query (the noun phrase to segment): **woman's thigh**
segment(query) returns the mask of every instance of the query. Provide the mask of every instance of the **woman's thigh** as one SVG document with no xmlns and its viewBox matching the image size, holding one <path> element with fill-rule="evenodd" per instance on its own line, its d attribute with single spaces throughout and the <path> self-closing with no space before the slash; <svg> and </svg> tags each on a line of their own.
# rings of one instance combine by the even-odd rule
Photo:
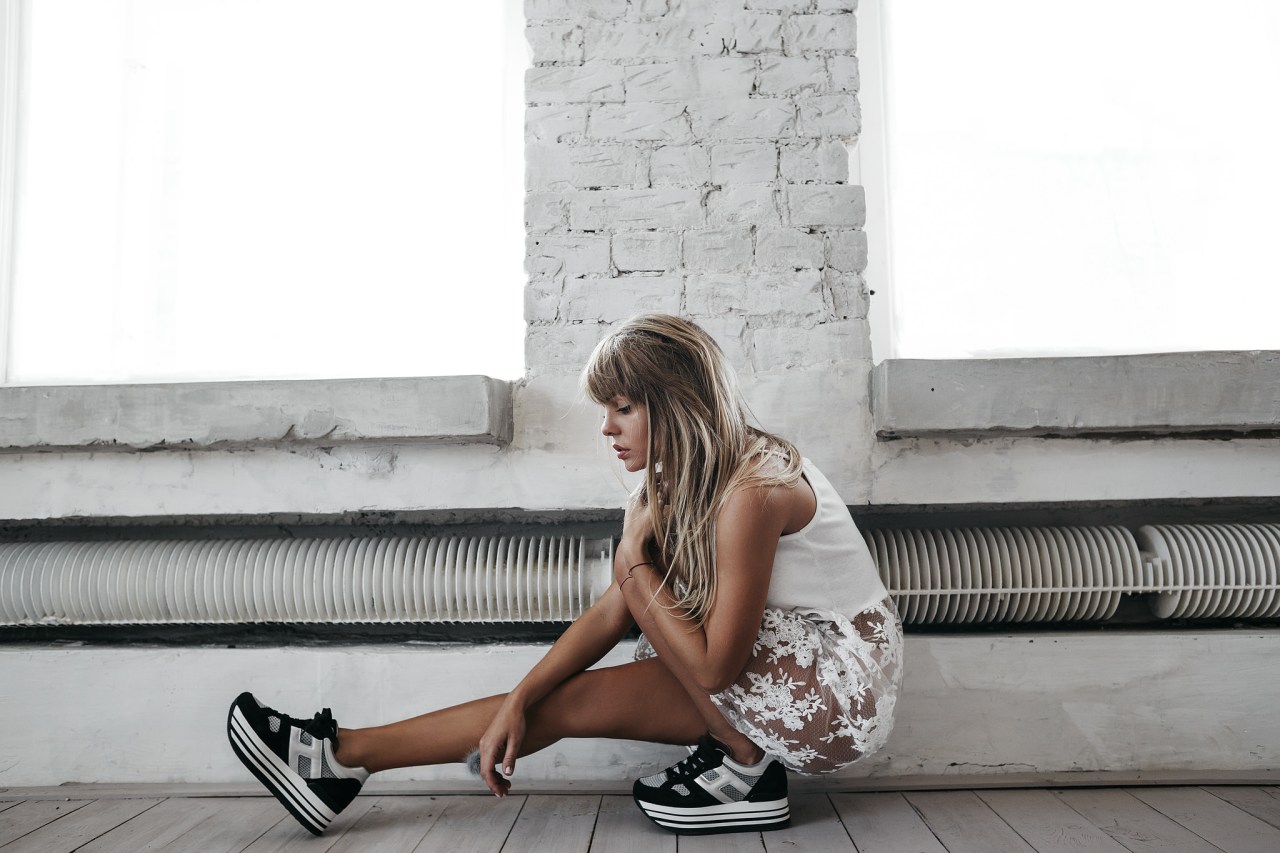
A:
<svg viewBox="0 0 1280 853">
<path fill-rule="evenodd" d="M 708 730 L 706 723 L 683 686 L 659 659 L 654 658 L 616 666 L 584 671 L 568 679 L 530 709 L 527 719 L 529 736 L 533 741 L 552 740 L 564 737 L 599 737 L 629 739 L 672 744 L 692 744 Z"/>
</svg>

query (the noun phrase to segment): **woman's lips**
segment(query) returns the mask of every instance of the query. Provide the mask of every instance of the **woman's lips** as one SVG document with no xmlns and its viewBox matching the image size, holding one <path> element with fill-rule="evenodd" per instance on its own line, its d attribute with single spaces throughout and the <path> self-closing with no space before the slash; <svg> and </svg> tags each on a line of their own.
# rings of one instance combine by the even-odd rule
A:
<svg viewBox="0 0 1280 853">
<path fill-rule="evenodd" d="M 622 447 L 618 445 L 614 445 L 613 448 L 617 454 L 619 458 L 623 458 L 628 452 L 629 454 L 629 449 Z"/>
</svg>

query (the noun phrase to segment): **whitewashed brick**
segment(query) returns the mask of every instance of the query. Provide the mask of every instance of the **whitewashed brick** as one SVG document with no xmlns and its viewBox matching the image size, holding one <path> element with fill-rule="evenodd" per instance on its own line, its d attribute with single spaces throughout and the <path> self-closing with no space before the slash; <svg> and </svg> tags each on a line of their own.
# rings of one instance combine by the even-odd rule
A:
<svg viewBox="0 0 1280 853">
<path fill-rule="evenodd" d="M 747 142 L 743 143 L 720 143 L 711 147 L 711 181 L 716 184 L 770 183 L 778 178 L 778 155 L 776 145 L 771 142 Z"/>
<path fill-rule="evenodd" d="M 703 98 L 747 97 L 752 91 L 755 84 L 755 60 L 749 57 L 718 57 L 713 59 L 691 60 L 680 62 L 632 66 L 625 69 L 623 79 L 627 99 L 642 101 L 684 101 Z"/>
<path fill-rule="evenodd" d="M 524 289 L 524 319 L 529 324 L 552 322 L 557 318 L 563 283 L 560 279 L 529 279 Z"/>
<path fill-rule="evenodd" d="M 589 117 L 588 130 L 590 136 L 597 139 L 679 141 L 688 139 L 690 135 L 689 122 L 682 103 L 640 102 L 629 101 L 624 104 L 607 104 L 595 108 Z"/>
<path fill-rule="evenodd" d="M 623 17 L 628 11 L 628 0 L 524 0 L 524 14 L 526 21 L 559 20 L 579 20 L 585 18 L 597 18 L 606 19 Z"/>
<path fill-rule="evenodd" d="M 860 88 L 860 71 L 857 57 L 852 55 L 833 55 L 828 58 L 828 66 L 832 83 L 832 90 L 839 92 L 857 92 Z"/>
<path fill-rule="evenodd" d="M 737 98 L 733 99 L 714 99 L 691 102 L 688 107 L 693 134 L 700 139 L 773 139 L 791 135 L 794 129 L 796 115 L 794 106 L 788 98 Z"/>
<path fill-rule="evenodd" d="M 702 226 L 705 218 L 699 189 L 671 189 L 585 191 L 572 194 L 569 206 L 569 224 L 573 230 L 662 229 L 682 229 Z"/>
<path fill-rule="evenodd" d="M 817 0 L 816 5 L 817 12 L 856 12 L 858 4 L 858 0 Z"/>
<path fill-rule="evenodd" d="M 740 317 L 705 317 L 698 320 L 699 325 L 712 336 L 736 371 L 743 375 L 751 369 L 749 354 L 750 331 L 745 320 Z"/>
<path fill-rule="evenodd" d="M 837 319 L 865 319 L 868 313 L 869 303 L 869 294 L 863 277 L 855 273 L 845 273 L 834 270 L 827 270 L 823 275 L 823 287 L 826 297 L 828 316 Z"/>
<path fill-rule="evenodd" d="M 821 323 L 810 327 L 796 326 L 769 327 L 753 329 L 751 357 L 754 368 L 758 370 L 781 370 L 848 362 L 869 356 L 868 331 L 864 322 L 853 319 Z"/>
<path fill-rule="evenodd" d="M 613 267 L 622 272 L 657 271 L 662 272 L 674 269 L 679 265 L 679 236 L 676 232 L 654 231 L 617 233 L 613 239 L 612 250 Z"/>
<path fill-rule="evenodd" d="M 822 234 L 794 228 L 758 228 L 756 236 L 756 247 L 755 260 L 758 267 L 765 270 L 775 270 L 811 268 L 822 268 L 824 260 L 824 242 Z"/>
<path fill-rule="evenodd" d="M 596 146 L 532 145 L 526 146 L 526 185 L 528 189 L 592 189 L 612 187 L 632 188 L 645 183 L 646 175 L 644 152 L 629 144 Z"/>
<path fill-rule="evenodd" d="M 722 55 L 758 54 L 771 51 L 780 52 L 783 48 L 782 16 L 744 12 L 727 18 L 710 22 L 703 27 L 699 43 L 703 53 L 717 56 Z"/>
<path fill-rule="evenodd" d="M 792 55 L 814 51 L 852 52 L 856 49 L 857 39 L 856 18 L 855 14 L 801 14 L 789 16 L 784 33 L 786 53 Z"/>
<path fill-rule="evenodd" d="M 581 371 L 602 334 L 604 328 L 597 323 L 558 323 L 554 325 L 531 325 L 525 332 L 525 359 L 530 373 L 559 373 L 576 374 Z"/>
<path fill-rule="evenodd" d="M 679 276 L 653 276 L 624 275 L 611 278 L 592 278 L 566 280 L 559 316 L 564 320 L 594 320 L 610 322 L 626 318 L 638 313 L 653 312 L 677 313 L 680 308 L 683 279 Z"/>
<path fill-rule="evenodd" d="M 748 274 L 715 274 L 689 275 L 685 288 L 685 311 L 693 317 L 750 316 L 785 315 L 817 321 L 825 317 L 827 310 L 821 275 L 816 269 L 792 273 Z"/>
<path fill-rule="evenodd" d="M 647 19 L 664 16 L 669 12 L 669 0 L 632 0 L 630 7 L 630 16 L 635 19 Z"/>
<path fill-rule="evenodd" d="M 862 186 L 839 185 L 803 184 L 787 186 L 785 190 L 785 201 L 789 224 L 796 226 L 813 226 L 862 228 L 865 223 L 865 194 Z"/>
<path fill-rule="evenodd" d="M 752 235 L 749 227 L 686 230 L 683 240 L 683 262 L 686 269 L 699 272 L 742 271 L 750 267 L 753 255 Z"/>
<path fill-rule="evenodd" d="M 699 28 L 681 16 L 669 16 L 652 20 L 636 22 L 628 21 L 588 22 L 583 42 L 583 56 L 589 60 L 633 60 L 642 58 L 656 62 L 667 62 L 683 60 L 708 53 L 698 45 Z"/>
<path fill-rule="evenodd" d="M 621 101 L 623 97 L 623 69 L 617 65 L 599 62 L 589 62 L 581 65 L 565 66 L 540 66 L 527 69 L 525 77 L 525 98 L 528 103 L 556 104 L 561 103 L 597 103 Z"/>
<path fill-rule="evenodd" d="M 525 196 L 525 217 L 526 229 L 534 231 L 543 231 L 564 227 L 568 224 L 569 208 L 569 198 L 565 193 L 549 192 L 528 192 Z"/>
<path fill-rule="evenodd" d="M 809 137 L 842 136 L 847 137 L 857 136 L 861 131 L 861 116 L 859 102 L 854 94 L 842 94 L 840 95 L 823 95 L 802 97 L 798 99 L 799 121 L 797 125 L 797 135 Z"/>
<path fill-rule="evenodd" d="M 849 152 L 842 140 L 818 140 L 799 143 L 785 143 L 780 148 L 780 173 L 783 180 L 793 183 L 846 183 L 849 178 Z"/>
<path fill-rule="evenodd" d="M 543 234 L 528 236 L 526 243 L 526 270 L 532 280 L 563 277 L 580 277 L 590 275 L 603 275 L 610 272 L 609 235 L 593 234 Z"/>
<path fill-rule="evenodd" d="M 811 11 L 813 4 L 813 0 L 746 0 L 746 8 L 754 10 L 798 13 Z"/>
<path fill-rule="evenodd" d="M 570 105 L 536 106 L 525 107 L 525 134 L 527 142 L 536 143 L 578 142 L 586 133 L 588 109 L 586 105 L 576 104 Z"/>
<path fill-rule="evenodd" d="M 864 271 L 867 265 L 868 243 L 866 231 L 834 231 L 827 233 L 827 263 L 830 268 L 840 271 L 860 273 Z"/>
<path fill-rule="evenodd" d="M 582 27 L 571 22 L 526 27 L 525 36 L 531 50 L 531 62 L 535 65 L 554 63 L 578 63 L 584 60 L 584 42 L 585 32 Z"/>
<path fill-rule="evenodd" d="M 766 56 L 761 59 L 758 80 L 758 90 L 760 94 L 767 95 L 820 94 L 829 90 L 829 81 L 826 60 L 821 56 Z"/>
<path fill-rule="evenodd" d="M 663 145 L 653 150 L 650 160 L 650 181 L 653 186 L 700 186 L 710 181 L 709 151 L 703 145 Z"/>
<path fill-rule="evenodd" d="M 732 225 L 756 225 L 760 226 L 777 225 L 781 224 L 775 188 L 765 185 L 732 185 L 710 191 L 707 197 L 707 221 L 712 226 Z"/>
</svg>

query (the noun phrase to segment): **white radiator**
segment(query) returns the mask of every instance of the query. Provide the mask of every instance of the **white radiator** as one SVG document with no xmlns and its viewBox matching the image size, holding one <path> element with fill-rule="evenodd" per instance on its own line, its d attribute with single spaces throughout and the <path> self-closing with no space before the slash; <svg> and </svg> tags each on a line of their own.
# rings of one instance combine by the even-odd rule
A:
<svg viewBox="0 0 1280 853">
<path fill-rule="evenodd" d="M 1091 621 L 1108 619 L 1115 613 L 1122 595 L 1151 593 L 1152 613 L 1161 618 L 1273 618 L 1280 614 L 1280 586 L 1277 582 L 1277 567 L 1280 563 L 1280 525 L 1271 524 L 1145 525 L 1134 534 L 1122 527 L 1040 527 L 874 530 L 866 536 L 882 577 L 907 624 Z"/>
<path fill-rule="evenodd" d="M 575 619 L 611 583 L 612 540 L 548 536 L 432 537 L 20 543 L 0 544 L 0 626 L 303 623 L 465 623 L 555 622 Z M 922 529 L 886 529 L 867 532 L 867 540 L 886 585 L 908 624 L 1098 621 L 1113 617 L 1123 595 L 1148 595 L 1155 617 L 1263 619 L 1280 617 L 1280 525 L 1150 525 L 1133 532 L 1116 526 Z"/>
<path fill-rule="evenodd" d="M 612 581 L 612 541 L 578 537 L 526 536 L 263 539 L 188 541 L 61 542 L 0 545 L 0 624 L 11 626 L 111 624 L 495 622 L 567 621 L 576 618 Z"/>
</svg>

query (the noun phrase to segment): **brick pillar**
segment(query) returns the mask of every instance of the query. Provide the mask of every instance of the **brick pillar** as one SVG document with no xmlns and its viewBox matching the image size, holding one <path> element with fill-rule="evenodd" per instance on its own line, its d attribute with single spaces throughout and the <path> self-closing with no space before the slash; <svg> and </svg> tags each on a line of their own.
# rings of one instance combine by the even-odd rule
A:
<svg viewBox="0 0 1280 853">
<path fill-rule="evenodd" d="M 702 323 L 726 346 L 765 425 L 797 439 L 803 432 L 848 454 L 866 439 L 817 431 L 803 412 L 836 414 L 862 429 L 870 342 L 866 325 L 864 202 L 862 187 L 849 185 L 846 147 L 860 132 L 854 0 L 526 0 L 527 34 L 534 58 L 526 80 L 527 361 L 531 374 L 577 370 L 606 326 L 647 309 L 681 313 Z M 762 411 L 782 405 L 792 416 Z"/>
</svg>

